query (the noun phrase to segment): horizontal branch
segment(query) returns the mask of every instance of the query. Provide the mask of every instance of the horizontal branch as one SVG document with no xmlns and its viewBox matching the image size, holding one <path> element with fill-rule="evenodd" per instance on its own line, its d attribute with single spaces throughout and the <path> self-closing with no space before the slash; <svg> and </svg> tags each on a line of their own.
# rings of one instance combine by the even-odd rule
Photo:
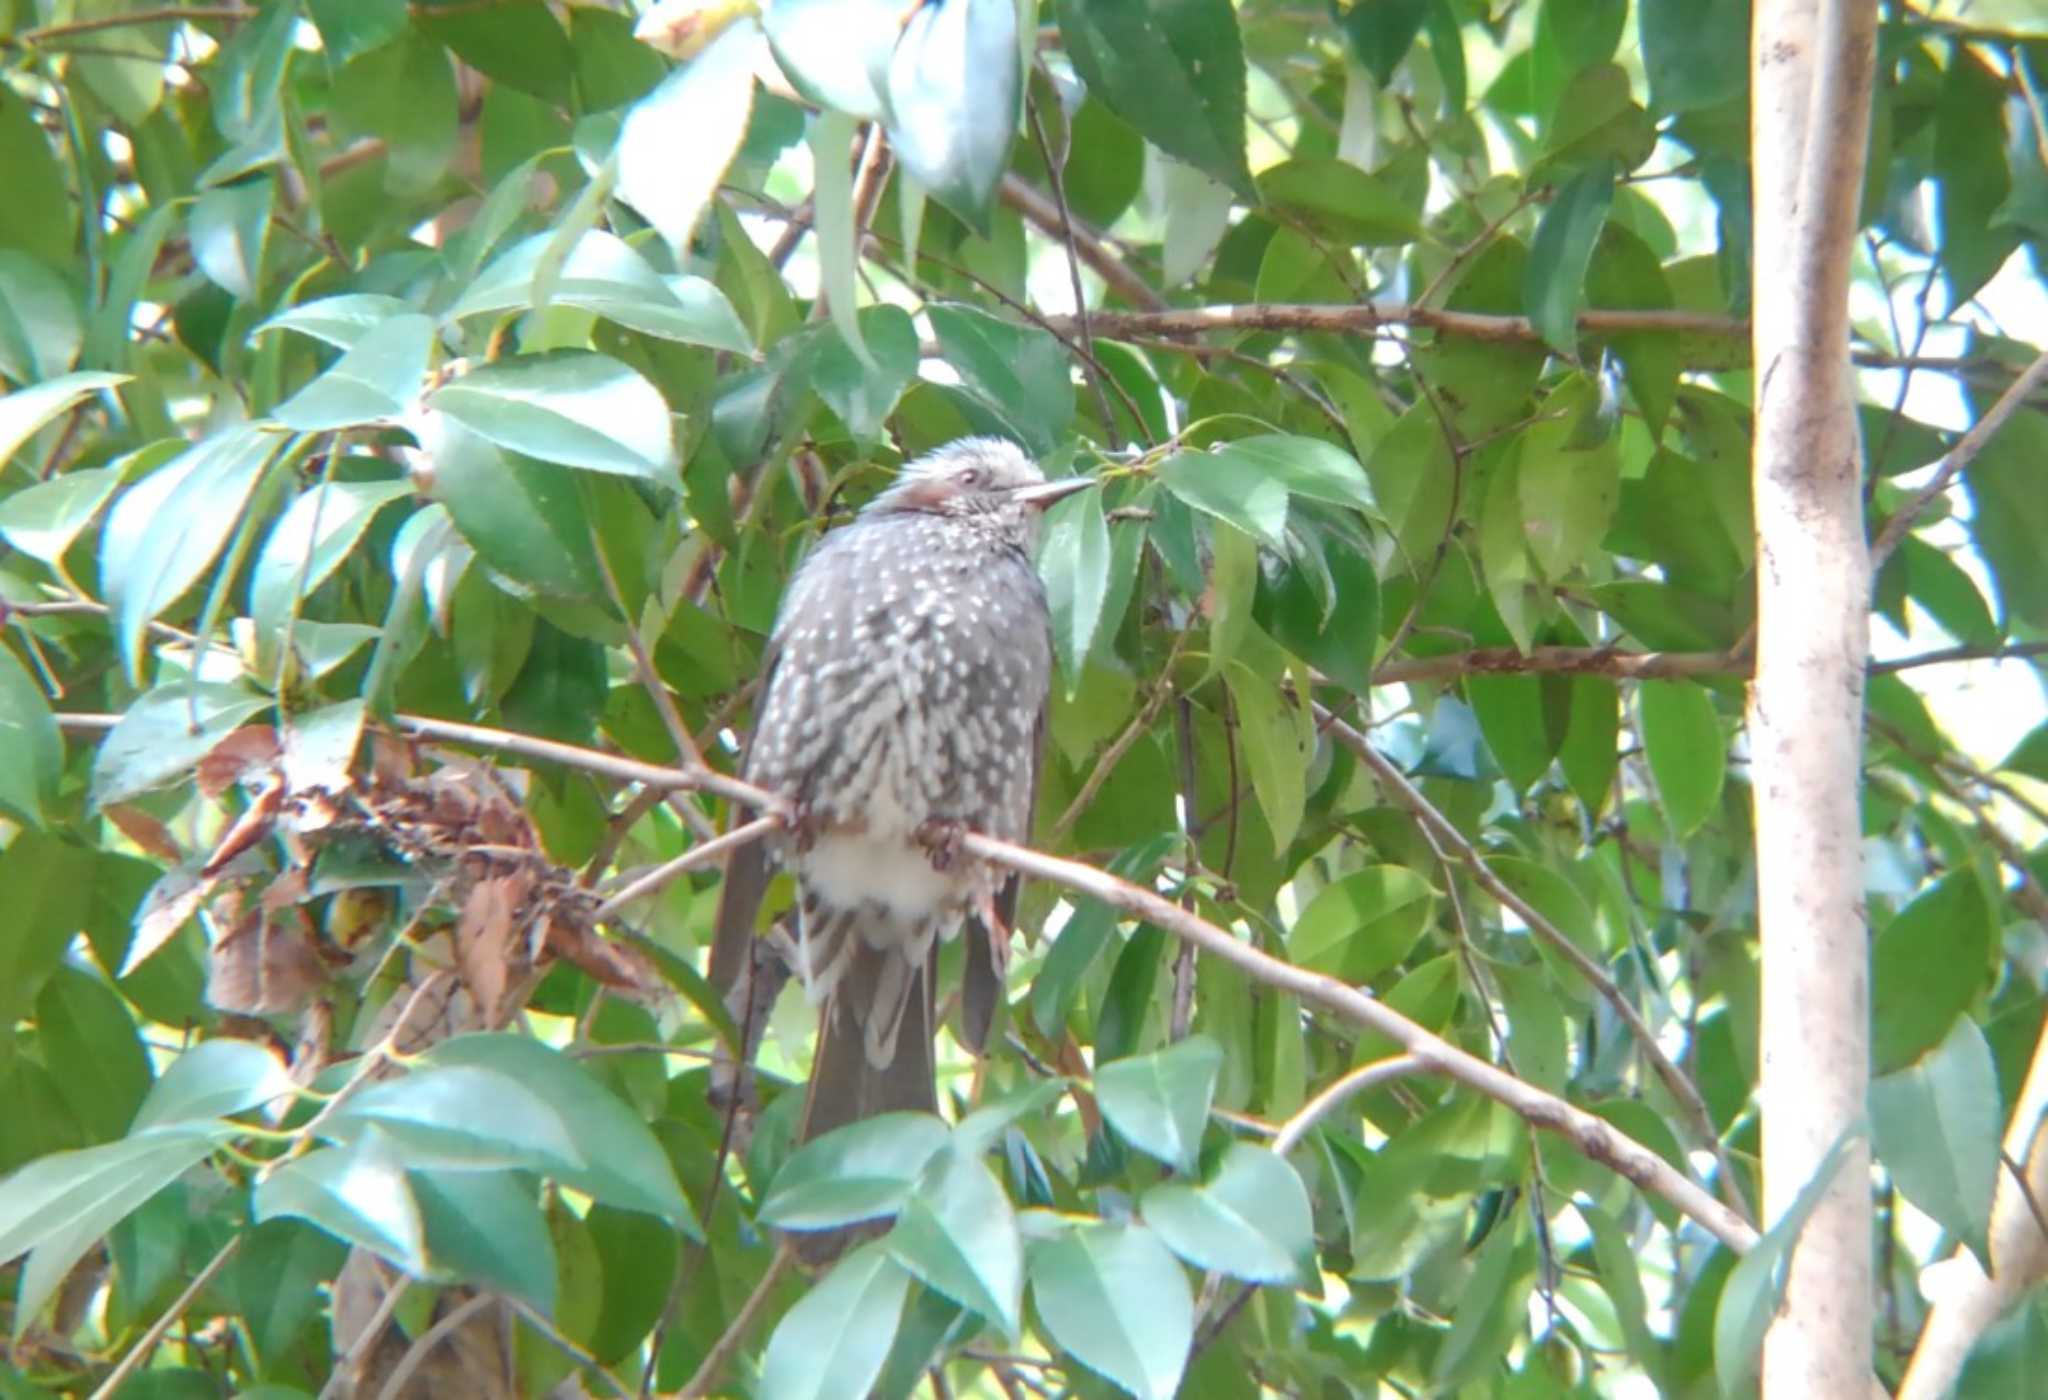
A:
<svg viewBox="0 0 2048 1400">
<path fill-rule="evenodd" d="M 1193 336 L 1211 332 L 1248 330 L 1368 334 L 1393 326 L 1421 327 L 1484 341 L 1539 344 L 1544 336 L 1526 316 L 1473 313 L 1395 303 L 1364 302 L 1336 304 L 1286 303 L 1228 305 L 1149 311 L 1096 311 L 1089 316 L 1090 327 L 1097 336 L 1116 339 L 1134 336 L 1169 337 Z M 1750 330 L 1746 321 L 1726 316 L 1675 310 L 1592 310 L 1580 313 L 1579 328 L 1591 335 L 1648 331 L 1671 331 L 1710 336 L 1744 346 Z M 1078 329 L 1077 317 L 1049 317 L 1050 324 L 1066 330 Z"/>
<path fill-rule="evenodd" d="M 1745 650 L 1706 652 L 1631 652 L 1608 647 L 1538 646 L 1525 653 L 1508 645 L 1473 649 L 1436 656 L 1400 658 L 1384 662 L 1372 672 L 1375 685 L 1452 680 L 1467 675 L 1510 674 L 1552 674 L 1598 676 L 1622 680 L 1679 679 L 1708 677 L 1749 678 L 1754 668 Z M 1871 674 L 1888 674 L 1922 667 L 1979 660 L 2022 659 L 2048 655 L 2048 642 L 2023 642 L 1997 646 L 1961 645 L 1870 662 Z"/>
</svg>

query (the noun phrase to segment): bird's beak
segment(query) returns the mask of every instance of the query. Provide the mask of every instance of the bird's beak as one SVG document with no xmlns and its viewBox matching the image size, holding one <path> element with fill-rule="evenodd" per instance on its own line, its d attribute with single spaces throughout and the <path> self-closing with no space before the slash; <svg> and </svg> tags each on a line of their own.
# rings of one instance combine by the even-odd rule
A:
<svg viewBox="0 0 2048 1400">
<path fill-rule="evenodd" d="M 1043 510 L 1058 501 L 1081 490 L 1096 485 L 1096 479 L 1088 477 L 1068 477 L 1018 489 L 1013 495 L 1016 500 Z"/>
</svg>

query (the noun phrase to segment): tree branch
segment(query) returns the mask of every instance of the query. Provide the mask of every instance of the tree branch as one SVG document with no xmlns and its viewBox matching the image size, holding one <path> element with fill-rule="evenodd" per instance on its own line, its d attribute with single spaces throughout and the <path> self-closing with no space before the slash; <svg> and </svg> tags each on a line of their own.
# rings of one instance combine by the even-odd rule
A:
<svg viewBox="0 0 2048 1400">
<path fill-rule="evenodd" d="M 1089 317 L 1094 334 L 1108 338 L 1193 336 L 1211 332 L 1250 330 L 1337 333 L 1372 333 L 1394 326 L 1427 328 L 1482 341 L 1536 344 L 1543 338 L 1526 316 L 1475 313 L 1396 303 L 1365 302 L 1337 304 L 1265 303 L 1132 312 L 1097 310 Z M 1726 316 L 1675 310 L 1594 310 L 1581 313 L 1578 326 L 1589 335 L 1647 331 L 1674 331 L 1740 342 L 1748 333 L 1748 323 Z M 1048 317 L 1054 325 L 1076 330 L 1076 317 Z"/>
</svg>

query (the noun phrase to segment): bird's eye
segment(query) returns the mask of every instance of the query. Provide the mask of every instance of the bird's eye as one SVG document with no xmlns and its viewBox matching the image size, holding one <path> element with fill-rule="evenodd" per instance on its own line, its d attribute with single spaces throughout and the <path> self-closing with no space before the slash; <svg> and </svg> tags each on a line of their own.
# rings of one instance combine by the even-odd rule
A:
<svg viewBox="0 0 2048 1400">
<path fill-rule="evenodd" d="M 975 488 L 982 484 L 982 472 L 976 468 L 968 468 L 959 473 L 956 479 L 959 485 L 966 488 Z"/>
</svg>

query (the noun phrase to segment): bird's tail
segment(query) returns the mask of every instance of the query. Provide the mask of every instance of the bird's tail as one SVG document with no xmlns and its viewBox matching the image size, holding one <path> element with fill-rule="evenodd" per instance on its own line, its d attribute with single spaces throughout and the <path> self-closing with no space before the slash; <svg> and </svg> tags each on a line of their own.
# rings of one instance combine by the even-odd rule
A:
<svg viewBox="0 0 2048 1400">
<path fill-rule="evenodd" d="M 927 941 L 920 964 L 911 967 L 898 947 L 875 947 L 853 938 L 842 969 L 822 1007 L 818 1042 L 799 1138 L 804 1144 L 834 1129 L 879 1114 L 897 1111 L 936 1112 L 933 982 L 935 951 Z M 880 1234 L 884 1224 L 793 1235 L 797 1257 L 810 1266 L 827 1263 L 858 1241 Z M 871 1015 L 892 1013 L 881 1001 L 896 994 L 902 997 L 893 1055 L 886 1064 L 874 1064 L 868 1027 Z"/>
</svg>

